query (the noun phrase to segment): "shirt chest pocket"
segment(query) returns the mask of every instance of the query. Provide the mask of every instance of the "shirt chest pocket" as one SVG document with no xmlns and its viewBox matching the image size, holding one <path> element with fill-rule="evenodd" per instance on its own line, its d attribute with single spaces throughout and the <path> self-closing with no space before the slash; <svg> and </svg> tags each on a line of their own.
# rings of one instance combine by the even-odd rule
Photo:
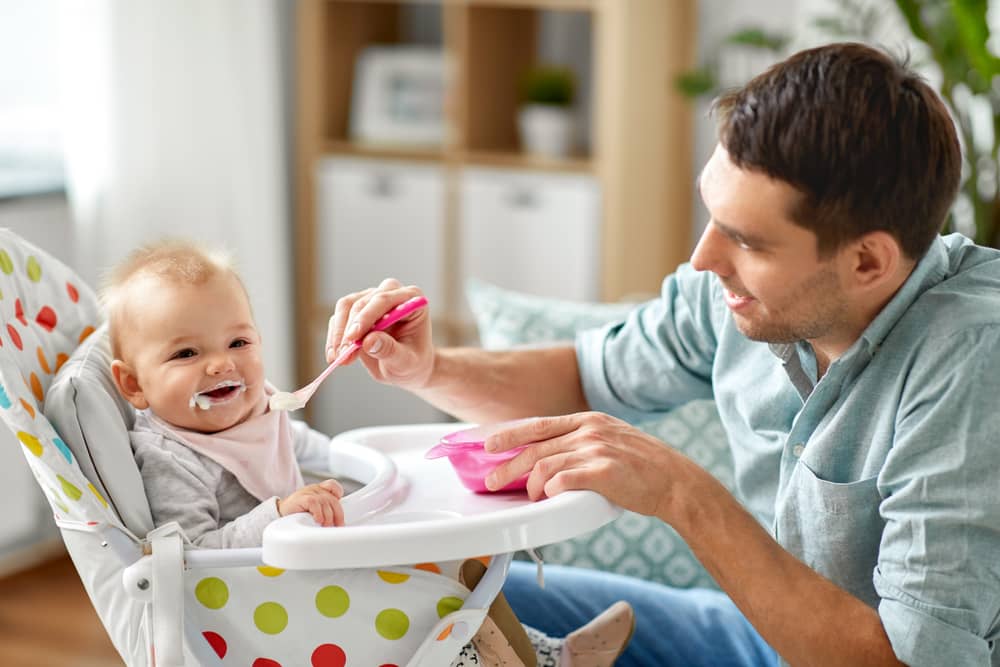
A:
<svg viewBox="0 0 1000 667">
<path fill-rule="evenodd" d="M 776 534 L 780 543 L 809 566 L 873 607 L 879 602 L 873 586 L 873 572 L 876 565 L 884 523 L 879 513 L 880 498 L 875 477 L 847 483 L 833 483 L 819 478 L 799 460 L 779 503 L 776 515 Z"/>
</svg>

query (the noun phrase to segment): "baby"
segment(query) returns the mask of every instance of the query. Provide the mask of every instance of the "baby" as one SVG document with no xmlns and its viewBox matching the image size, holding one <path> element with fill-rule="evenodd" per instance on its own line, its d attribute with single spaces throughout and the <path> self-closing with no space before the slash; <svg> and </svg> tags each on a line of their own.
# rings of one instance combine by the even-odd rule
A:
<svg viewBox="0 0 1000 667">
<path fill-rule="evenodd" d="M 118 390 L 138 411 L 130 438 L 156 526 L 176 521 L 192 544 L 209 548 L 260 547 L 265 526 L 282 515 L 308 511 L 321 526 L 343 525 L 342 486 L 332 479 L 305 486 L 300 467 L 326 469 L 329 438 L 288 417 L 288 412 L 268 410 L 268 397 L 275 391 L 264 379 L 260 340 L 245 288 L 226 258 L 185 241 L 166 241 L 139 248 L 109 274 L 101 296 L 108 315 L 113 359 L 111 371 Z M 519 624 L 500 595 L 475 640 L 480 665 L 553 665 L 584 667 L 611 665 L 631 636 L 633 617 L 630 606 L 620 602 L 563 640 L 548 638 Z M 472 589 L 481 575 L 474 560 L 463 565 L 462 580 Z"/>
<path fill-rule="evenodd" d="M 113 359 L 112 374 L 119 392 L 139 411 L 130 436 L 156 526 L 175 520 L 193 544 L 210 548 L 260 547 L 264 527 L 276 518 L 298 512 L 309 512 L 320 525 L 342 525 L 341 486 L 333 479 L 305 486 L 299 467 L 325 469 L 329 438 L 288 417 L 288 412 L 268 412 L 267 401 L 273 389 L 265 382 L 260 341 L 244 286 L 224 256 L 210 254 L 187 242 L 171 241 L 140 248 L 109 274 L 102 296 L 108 315 Z"/>
</svg>

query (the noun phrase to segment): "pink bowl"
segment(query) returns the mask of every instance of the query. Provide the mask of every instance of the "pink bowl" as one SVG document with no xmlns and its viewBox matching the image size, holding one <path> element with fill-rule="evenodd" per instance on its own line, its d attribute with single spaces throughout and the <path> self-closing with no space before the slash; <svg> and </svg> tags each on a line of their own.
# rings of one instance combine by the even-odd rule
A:
<svg viewBox="0 0 1000 667">
<path fill-rule="evenodd" d="M 426 452 L 425 457 L 429 459 L 447 457 L 464 486 L 477 493 L 490 493 L 485 484 L 485 478 L 498 465 L 515 457 L 524 447 L 518 447 L 501 453 L 487 453 L 484 449 L 485 439 L 490 435 L 510 427 L 518 422 L 503 422 L 462 430 L 444 436 L 436 445 Z M 528 475 L 527 474 L 497 491 L 512 491 L 525 489 Z"/>
</svg>

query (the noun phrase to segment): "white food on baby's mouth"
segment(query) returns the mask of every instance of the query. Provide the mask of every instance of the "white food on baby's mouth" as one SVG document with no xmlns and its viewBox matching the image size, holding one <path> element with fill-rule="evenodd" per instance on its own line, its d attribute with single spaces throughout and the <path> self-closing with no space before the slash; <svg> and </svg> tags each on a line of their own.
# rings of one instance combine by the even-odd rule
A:
<svg viewBox="0 0 1000 667">
<path fill-rule="evenodd" d="M 228 380 L 219 383 L 211 388 L 195 393 L 191 398 L 189 402 L 189 406 L 192 410 L 196 407 L 204 410 L 208 410 L 215 404 L 227 402 L 235 397 L 231 395 L 224 399 L 216 401 L 206 394 L 227 387 L 237 387 L 237 393 L 244 393 L 247 389 L 246 384 L 242 380 L 238 382 Z"/>
<path fill-rule="evenodd" d="M 189 403 L 189 407 L 193 409 L 197 406 L 199 408 L 203 410 L 207 410 L 211 408 L 211 401 L 207 396 L 196 394 L 191 397 Z"/>
<path fill-rule="evenodd" d="M 295 394 L 290 392 L 278 391 L 271 396 L 269 400 L 269 406 L 271 410 L 279 411 L 284 410 L 288 411 L 300 409 L 305 406 L 305 402 L 298 398 Z"/>
</svg>

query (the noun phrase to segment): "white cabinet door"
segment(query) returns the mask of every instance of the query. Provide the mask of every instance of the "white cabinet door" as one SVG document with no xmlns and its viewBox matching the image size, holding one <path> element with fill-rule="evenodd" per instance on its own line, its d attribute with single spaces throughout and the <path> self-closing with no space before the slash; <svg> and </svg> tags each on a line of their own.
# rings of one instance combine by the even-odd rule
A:
<svg viewBox="0 0 1000 667">
<path fill-rule="evenodd" d="M 317 294 L 319 302 L 333 306 L 339 296 L 380 283 L 383 278 L 394 277 L 406 284 L 418 284 L 424 291 L 435 314 L 441 313 L 443 306 L 445 199 L 444 173 L 442 167 L 428 164 L 339 157 L 321 161 L 318 175 L 318 209 Z"/>
<path fill-rule="evenodd" d="M 445 193 L 444 171 L 440 165 L 339 157 L 326 159 L 319 165 L 318 177 L 317 300 L 332 309 L 338 297 L 377 284 L 387 276 L 420 286 L 427 296 L 434 317 L 445 315 L 444 281 L 447 269 L 444 265 Z M 334 372 L 311 401 L 313 427 L 331 435 L 353 428 L 365 426 L 442 421 L 444 415 L 408 392 L 374 382 L 359 362 Z M 325 330 L 316 332 L 314 369 L 321 369 Z"/>
<path fill-rule="evenodd" d="M 600 196 L 598 183 L 588 175 L 552 174 L 494 169 L 466 169 L 461 178 L 460 229 L 460 279 L 463 285 L 468 278 L 473 277 L 513 290 L 569 300 L 595 300 L 599 297 L 600 275 Z M 463 319 L 469 319 L 467 306 L 463 306 Z"/>
</svg>

